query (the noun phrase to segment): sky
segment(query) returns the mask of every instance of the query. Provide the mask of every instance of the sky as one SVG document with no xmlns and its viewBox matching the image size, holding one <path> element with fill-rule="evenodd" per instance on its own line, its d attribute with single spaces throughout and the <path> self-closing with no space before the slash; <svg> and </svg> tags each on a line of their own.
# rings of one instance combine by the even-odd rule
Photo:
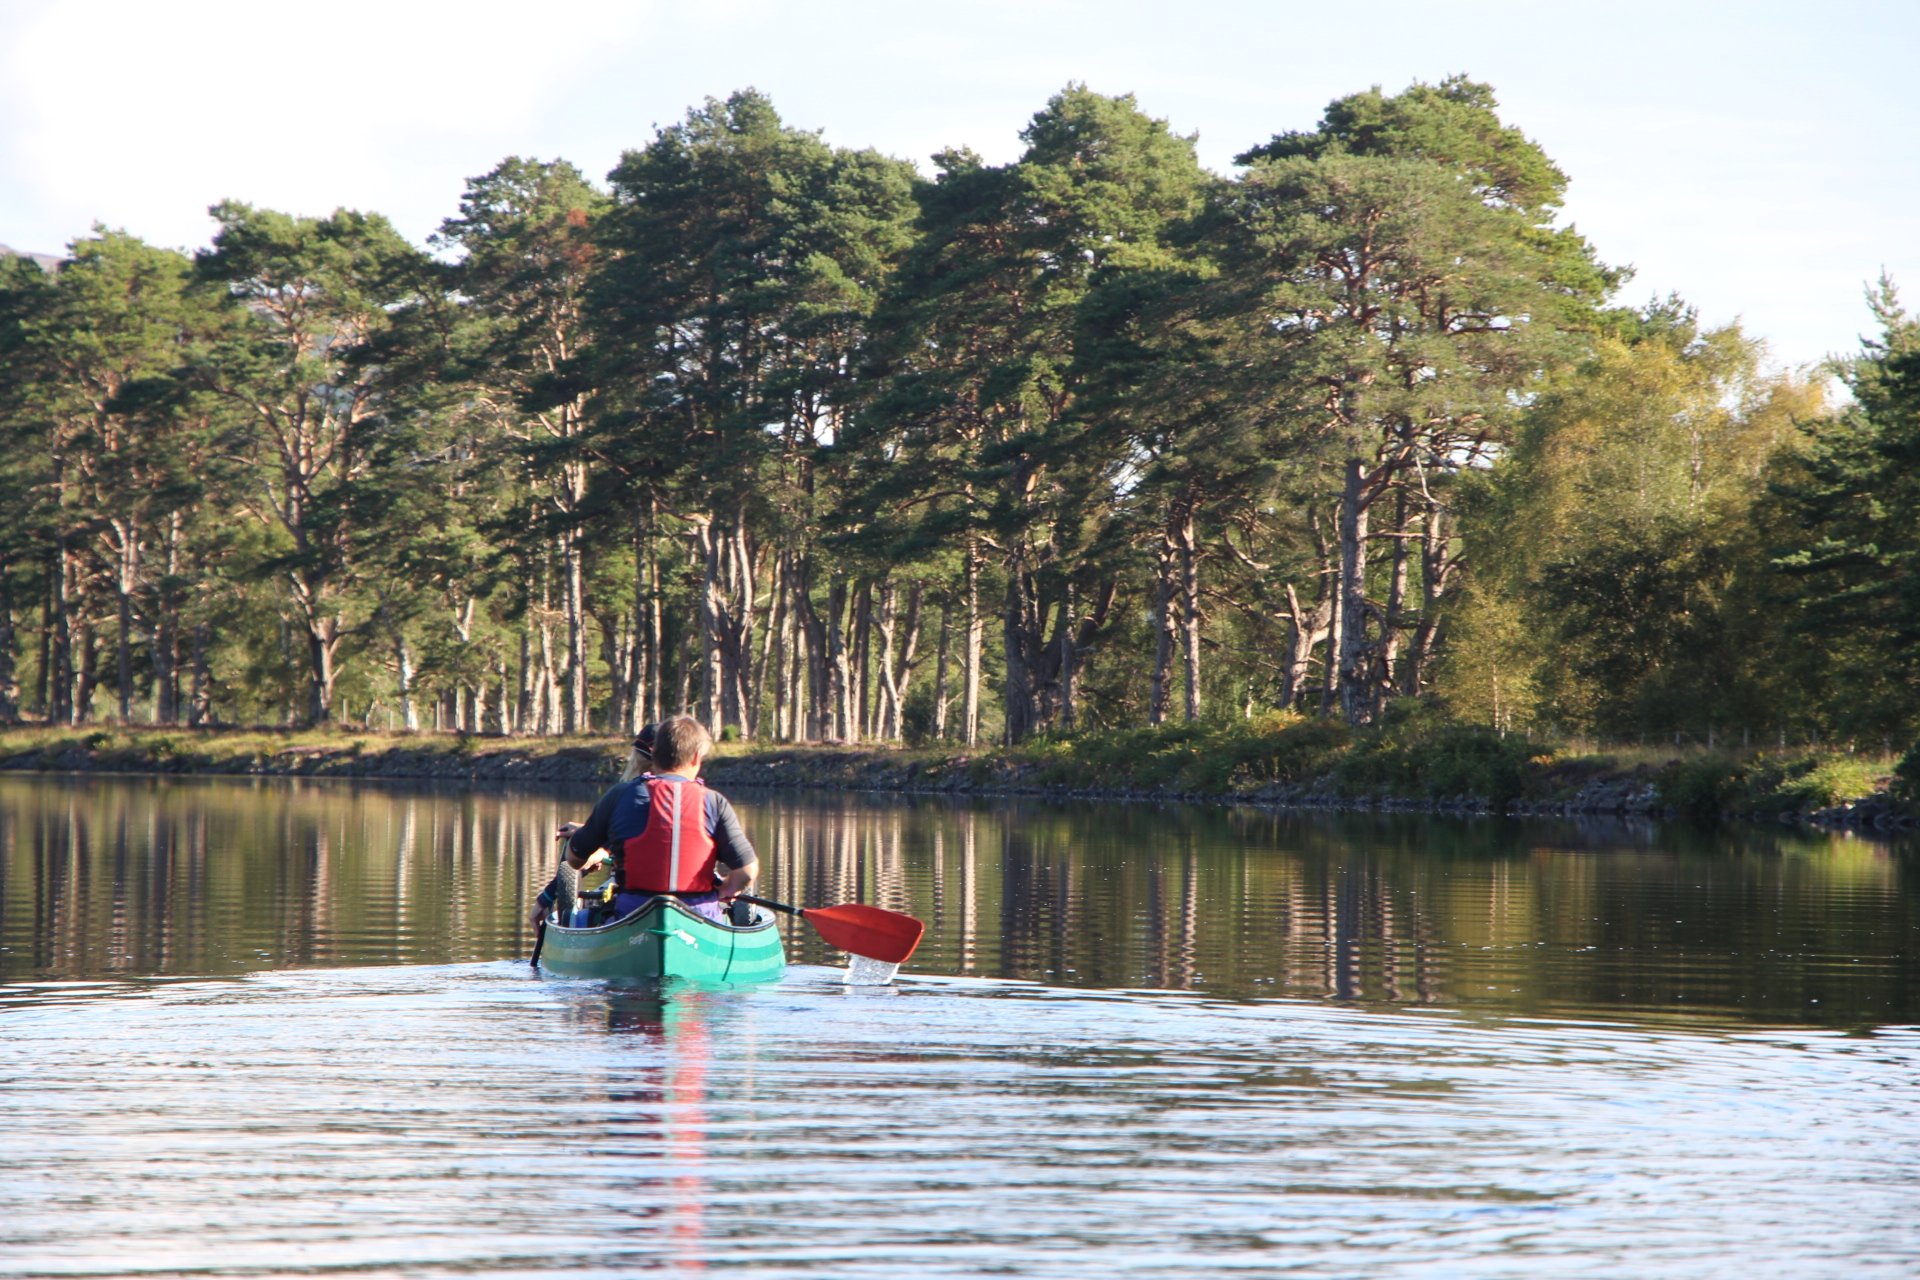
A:
<svg viewBox="0 0 1920 1280">
<path fill-rule="evenodd" d="M 510 155 L 569 159 L 594 178 L 702 100 L 752 85 L 770 96 L 789 124 L 915 161 L 962 144 L 999 163 L 1019 156 L 1021 127 L 1067 82 L 1135 96 L 1142 109 L 1197 137 L 1202 163 L 1231 174 L 1233 155 L 1284 130 L 1313 128 L 1330 100 L 1377 85 L 1390 92 L 1459 72 L 1494 86 L 1504 118 L 1535 139 L 1572 179 L 1565 214 L 1607 262 L 1635 268 L 1622 302 L 1680 293 L 1710 325 L 1739 319 L 1783 367 L 1850 352 L 1873 327 L 1863 288 L 1885 270 L 1920 310 L 1920 97 L 1910 85 L 1920 54 L 1920 4 L 1904 0 L 1584 2 L 1322 3 L 1098 0 L 701 0 L 672 6 L 651 0 L 339 0 L 301 5 L 225 0 L 0 0 L 0 245 L 53 254 L 98 223 L 185 250 L 205 246 L 214 229 L 206 207 L 225 198 L 311 215 L 343 206 L 384 213 L 418 242 L 455 211 L 466 182 Z"/>
</svg>

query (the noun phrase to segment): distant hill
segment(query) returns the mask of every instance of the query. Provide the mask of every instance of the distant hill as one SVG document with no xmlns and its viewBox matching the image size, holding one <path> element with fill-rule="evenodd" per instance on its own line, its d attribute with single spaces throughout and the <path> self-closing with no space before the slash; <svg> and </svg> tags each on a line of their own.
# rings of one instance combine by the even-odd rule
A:
<svg viewBox="0 0 1920 1280">
<path fill-rule="evenodd" d="M 13 248 L 0 243 L 0 254 L 30 258 L 47 271 L 53 271 L 62 259 L 59 256 L 12 249 Z"/>
</svg>

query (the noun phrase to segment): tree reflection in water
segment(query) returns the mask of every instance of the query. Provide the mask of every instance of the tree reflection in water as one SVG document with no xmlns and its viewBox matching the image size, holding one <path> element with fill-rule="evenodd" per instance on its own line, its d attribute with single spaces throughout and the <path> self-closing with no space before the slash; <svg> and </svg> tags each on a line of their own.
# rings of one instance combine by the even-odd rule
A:
<svg viewBox="0 0 1920 1280">
<path fill-rule="evenodd" d="M 741 792 L 733 796 L 765 865 L 764 892 L 805 906 L 861 901 L 919 916 L 930 930 L 905 972 L 1025 979 L 1086 987 L 1195 989 L 1235 998 L 1271 996 L 1543 1014 L 1625 1014 L 1856 1025 L 1920 1018 L 1919 900 L 1907 850 L 1854 839 L 1748 830 L 1709 835 L 1633 822 L 1561 823 L 1297 814 L 1173 806 Z M 508 960 L 527 955 L 526 903 L 551 872 L 553 827 L 593 798 L 309 781 L 18 776 L 0 778 L 0 978 L 11 984 L 121 976 L 224 974 L 283 967 Z M 785 922 L 795 963 L 845 963 L 799 921 Z"/>
</svg>

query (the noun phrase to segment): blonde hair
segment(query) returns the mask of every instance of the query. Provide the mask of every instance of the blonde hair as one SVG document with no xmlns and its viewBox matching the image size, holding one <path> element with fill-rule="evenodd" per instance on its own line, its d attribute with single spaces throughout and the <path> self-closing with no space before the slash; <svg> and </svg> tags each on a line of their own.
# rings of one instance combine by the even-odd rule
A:
<svg viewBox="0 0 1920 1280">
<path fill-rule="evenodd" d="M 637 778 L 647 771 L 651 761 L 638 747 L 631 749 L 622 773 L 619 778 L 620 783 L 629 782 Z"/>
<path fill-rule="evenodd" d="M 681 715 L 669 718 L 661 723 L 656 732 L 653 750 L 653 760 L 659 772 L 669 773 L 693 764 L 711 752 L 712 741 L 708 732 L 700 722 L 689 716 Z"/>
</svg>

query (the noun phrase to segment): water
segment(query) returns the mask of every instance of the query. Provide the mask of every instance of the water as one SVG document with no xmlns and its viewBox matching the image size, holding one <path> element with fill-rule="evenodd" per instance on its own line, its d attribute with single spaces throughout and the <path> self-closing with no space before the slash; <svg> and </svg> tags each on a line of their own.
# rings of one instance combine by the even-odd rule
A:
<svg viewBox="0 0 1920 1280">
<path fill-rule="evenodd" d="M 893 986 L 858 986 L 796 921 L 787 980 L 753 990 L 667 991 L 532 976 L 522 906 L 547 873 L 552 825 L 591 797 L 483 796 L 297 784 L 1 778 L 0 801 L 0 1276 L 621 1276 L 731 1269 L 776 1276 L 1014 1275 L 1591 1276 L 1911 1275 L 1920 1270 L 1920 1035 L 1915 978 L 1916 898 L 1909 852 L 1840 838 L 1693 837 L 1644 829 L 1287 818 L 1205 811 L 735 796 L 768 865 L 768 895 L 811 905 L 857 898 L 921 915 L 930 934 Z"/>
</svg>

